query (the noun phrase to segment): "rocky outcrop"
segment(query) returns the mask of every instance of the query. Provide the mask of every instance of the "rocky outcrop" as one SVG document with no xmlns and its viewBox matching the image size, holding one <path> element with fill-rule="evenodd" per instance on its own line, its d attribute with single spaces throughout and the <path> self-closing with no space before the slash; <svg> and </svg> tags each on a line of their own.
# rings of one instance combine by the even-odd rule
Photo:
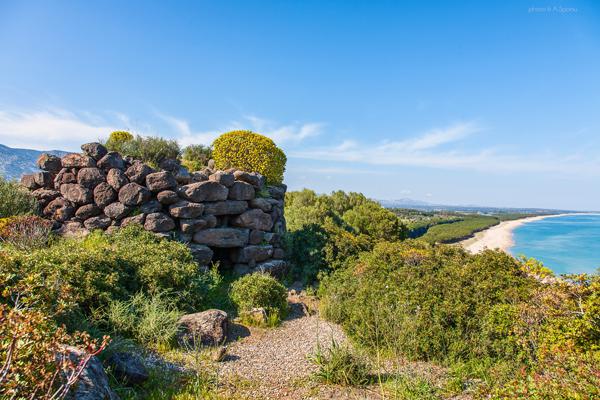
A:
<svg viewBox="0 0 600 400">
<path fill-rule="evenodd" d="M 119 396 L 110 388 L 108 377 L 98 357 L 92 356 L 83 370 L 76 384 L 71 388 L 67 394 L 66 399 L 73 400 L 119 400 Z M 77 366 L 86 355 L 83 351 L 74 347 L 66 347 L 65 350 L 66 355 L 61 353 L 59 356 L 59 363 L 63 363 L 62 357 L 67 357 L 69 362 Z"/>
<path fill-rule="evenodd" d="M 22 177 L 21 184 L 30 190 L 39 203 L 45 217 L 54 221 L 60 234 L 85 234 L 96 229 L 112 231 L 121 227 L 137 224 L 158 235 L 177 239 L 188 244 L 196 261 L 203 267 L 217 260 L 221 265 L 243 273 L 253 272 L 257 269 L 279 273 L 285 268 L 284 256 L 280 238 L 285 229 L 284 204 L 285 185 L 266 186 L 264 177 L 257 173 L 236 170 L 218 171 L 208 168 L 190 173 L 175 160 L 163 160 L 158 171 L 141 162 L 107 150 L 101 143 L 89 143 L 81 146 L 83 154 L 68 154 L 61 158 L 47 154 L 40 156 L 37 163 L 41 171 Z"/>
<path fill-rule="evenodd" d="M 123 352 L 115 352 L 108 358 L 107 363 L 112 367 L 114 375 L 123 382 L 128 385 L 138 385 L 148 380 L 149 374 L 140 357 L 135 354 Z"/>
<path fill-rule="evenodd" d="M 227 338 L 228 328 L 228 315 L 223 311 L 215 309 L 211 309 L 203 312 L 185 315 L 181 317 L 178 323 L 179 327 L 179 331 L 177 337 L 179 344 L 185 347 L 193 346 L 198 344 L 214 346 L 224 343 Z"/>
</svg>

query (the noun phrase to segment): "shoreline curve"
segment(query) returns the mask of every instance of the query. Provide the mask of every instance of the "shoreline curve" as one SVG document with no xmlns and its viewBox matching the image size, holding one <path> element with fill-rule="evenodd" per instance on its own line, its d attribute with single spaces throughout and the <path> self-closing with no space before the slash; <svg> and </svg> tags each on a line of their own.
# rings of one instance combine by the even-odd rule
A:
<svg viewBox="0 0 600 400">
<path fill-rule="evenodd" d="M 475 233 L 474 237 L 458 242 L 462 247 L 469 252 L 475 254 L 487 249 L 497 249 L 510 254 L 509 250 L 515 245 L 513 231 L 518 227 L 527 223 L 549 218 L 577 215 L 587 215 L 590 213 L 563 213 L 561 214 L 552 214 L 521 218 L 516 220 L 504 221 L 485 230 Z"/>
</svg>

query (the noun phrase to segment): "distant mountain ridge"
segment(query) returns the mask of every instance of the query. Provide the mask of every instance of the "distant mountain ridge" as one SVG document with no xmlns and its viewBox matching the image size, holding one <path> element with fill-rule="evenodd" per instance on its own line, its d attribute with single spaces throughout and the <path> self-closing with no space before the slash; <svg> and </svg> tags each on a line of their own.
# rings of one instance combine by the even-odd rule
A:
<svg viewBox="0 0 600 400">
<path fill-rule="evenodd" d="M 503 213 L 509 212 L 538 214 L 561 213 L 567 213 L 576 212 L 573 210 L 534 208 L 499 207 L 471 205 L 458 205 L 436 204 L 423 201 L 406 198 L 395 200 L 377 200 L 384 208 L 401 208 L 414 209 L 424 211 L 443 211 L 462 212 L 488 214 Z"/>
<path fill-rule="evenodd" d="M 34 172 L 39 171 L 36 165 L 37 158 L 43 153 L 47 153 L 59 156 L 59 157 L 68 154 L 68 152 L 59 150 L 43 151 L 25 149 L 13 148 L 0 144 L 0 175 L 7 179 L 19 179 L 22 175 Z"/>
</svg>

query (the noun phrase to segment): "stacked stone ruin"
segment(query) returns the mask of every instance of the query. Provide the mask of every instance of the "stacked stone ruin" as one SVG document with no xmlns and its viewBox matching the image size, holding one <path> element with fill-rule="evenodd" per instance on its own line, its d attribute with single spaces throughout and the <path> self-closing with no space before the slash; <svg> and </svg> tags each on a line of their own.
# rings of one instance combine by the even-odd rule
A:
<svg viewBox="0 0 600 400">
<path fill-rule="evenodd" d="M 232 268 L 240 274 L 263 271 L 278 275 L 285 270 L 284 252 L 281 247 L 281 239 L 285 229 L 284 207 L 285 185 L 266 186 L 264 177 L 257 173 L 238 170 L 216 171 L 209 168 L 190 173 L 174 159 L 163 160 L 158 171 L 140 161 L 109 151 L 100 143 L 89 143 L 81 146 L 83 153 L 68 154 L 61 158 L 46 153 L 36 161 L 41 171 L 22 177 L 21 182 L 37 199 L 44 217 L 54 221 L 56 231 L 63 235 L 86 234 L 95 229 L 110 231 L 135 223 L 156 234 L 187 243 L 196 261 L 203 267 L 217 261 L 224 268 Z"/>
</svg>

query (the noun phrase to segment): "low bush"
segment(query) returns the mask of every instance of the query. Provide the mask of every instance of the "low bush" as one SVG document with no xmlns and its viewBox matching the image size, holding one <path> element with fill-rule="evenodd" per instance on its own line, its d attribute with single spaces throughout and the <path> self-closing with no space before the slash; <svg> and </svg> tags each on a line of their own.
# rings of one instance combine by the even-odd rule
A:
<svg viewBox="0 0 600 400">
<path fill-rule="evenodd" d="M 283 176 L 287 159 L 282 150 L 278 148 L 272 140 L 262 135 L 249 131 L 233 131 L 220 135 L 213 143 L 213 155 L 217 169 L 237 168 L 251 172 L 257 172 L 265 176 L 268 184 L 279 184 L 283 182 Z"/>
<path fill-rule="evenodd" d="M 87 363 L 84 357 L 79 364 L 73 364 L 67 356 L 68 352 L 64 345 L 72 345 L 85 350 L 88 355 L 97 353 L 103 350 L 108 341 L 106 337 L 101 343 L 91 339 L 88 335 L 83 333 L 67 334 L 63 328 L 57 327 L 52 320 L 41 312 L 22 308 L 18 305 L 10 309 L 4 304 L 0 304 L 0 397 L 8 399 L 36 399 L 55 400 L 65 398 L 71 388 L 77 384 L 78 373 Z"/>
<path fill-rule="evenodd" d="M 51 222 L 36 216 L 30 215 L 28 216 L 17 216 L 0 220 L 0 243 L 4 243 L 14 247 L 20 250 L 24 250 L 44 247 L 48 242 L 52 226 Z"/>
<path fill-rule="evenodd" d="M 0 175 L 0 218 L 5 218 L 20 215 L 35 214 L 38 210 L 37 200 L 24 188 L 16 182 L 8 181 Z"/>
<path fill-rule="evenodd" d="M 81 312 L 85 315 L 90 315 L 92 310 L 105 307 L 113 300 L 125 300 L 139 291 L 152 294 L 161 293 L 173 300 L 180 309 L 191 310 L 201 308 L 205 297 L 211 286 L 211 274 L 199 273 L 188 248 L 183 244 L 159 238 L 137 226 L 129 226 L 110 236 L 101 232 L 94 232 L 83 239 L 59 239 L 46 248 L 25 252 L 7 248 L 0 258 L 0 286 L 9 295 L 19 296 L 25 305 L 32 305 L 45 311 L 48 315 L 65 317 L 75 312 Z"/>
<path fill-rule="evenodd" d="M 161 161 L 165 159 L 178 159 L 180 152 L 180 148 L 178 144 L 175 140 L 169 140 L 158 137 L 143 137 L 138 135 L 134 137 L 125 135 L 126 132 L 113 132 L 104 145 L 111 151 L 116 151 L 125 156 L 129 156 L 142 161 L 148 164 L 154 168 L 158 168 Z M 113 138 L 116 133 L 120 134 Z"/>
<path fill-rule="evenodd" d="M 129 299 L 124 301 L 119 300 L 111 301 L 101 319 L 101 323 L 107 325 L 112 332 L 121 336 L 133 338 L 139 343 L 149 347 L 157 347 L 170 344 L 177 334 L 177 322 L 181 314 L 172 301 L 160 294 L 148 295 L 140 292 Z"/>
<path fill-rule="evenodd" d="M 104 145 L 106 146 L 108 150 L 117 152 L 122 153 L 126 143 L 130 142 L 135 138 L 132 134 L 126 131 L 115 131 L 110 134 L 109 138 L 105 141 Z"/>
<path fill-rule="evenodd" d="M 189 145 L 183 149 L 181 157 L 181 164 L 190 171 L 197 171 L 207 166 L 208 161 L 212 158 L 212 150 L 210 147 L 201 145 Z"/>
<path fill-rule="evenodd" d="M 330 195 L 317 195 L 314 191 L 306 190 L 295 192 L 286 193 L 285 211 L 288 231 L 286 241 L 287 253 L 292 265 L 292 279 L 311 283 L 316 280 L 319 274 L 342 268 L 355 262 L 360 253 L 371 250 L 376 243 L 381 240 L 394 241 L 403 240 L 406 236 L 406 227 L 394 214 L 375 202 L 358 193 L 345 193 L 341 191 L 334 192 Z"/>
<path fill-rule="evenodd" d="M 254 273 L 243 276 L 233 283 L 231 287 L 231 299 L 240 312 L 246 312 L 256 308 L 264 308 L 267 312 L 277 315 L 280 319 L 284 318 L 288 311 L 287 296 L 287 290 L 283 285 L 270 275 L 262 273 Z"/>
<path fill-rule="evenodd" d="M 370 380 L 369 371 L 369 366 L 363 358 L 355 354 L 348 346 L 340 345 L 336 341 L 332 340 L 331 346 L 325 349 L 318 347 L 316 353 L 310 357 L 310 361 L 317 366 L 318 370 L 314 373 L 314 377 L 323 382 L 329 384 L 360 386 L 367 384 Z"/>
<path fill-rule="evenodd" d="M 513 330 L 504 328 L 513 322 L 510 318 L 513 314 L 500 306 L 518 303 L 526 299 L 535 283 L 523 274 L 517 262 L 504 253 L 488 251 L 472 257 L 460 249 L 449 247 L 430 247 L 424 243 L 399 243 L 380 243 L 369 253 L 364 253 L 353 267 L 337 271 L 322 282 L 321 291 L 324 315 L 340 323 L 355 340 L 365 346 L 399 353 L 413 359 L 447 361 L 489 356 L 501 358 L 521 358 L 525 350 L 517 344 Z"/>
</svg>

